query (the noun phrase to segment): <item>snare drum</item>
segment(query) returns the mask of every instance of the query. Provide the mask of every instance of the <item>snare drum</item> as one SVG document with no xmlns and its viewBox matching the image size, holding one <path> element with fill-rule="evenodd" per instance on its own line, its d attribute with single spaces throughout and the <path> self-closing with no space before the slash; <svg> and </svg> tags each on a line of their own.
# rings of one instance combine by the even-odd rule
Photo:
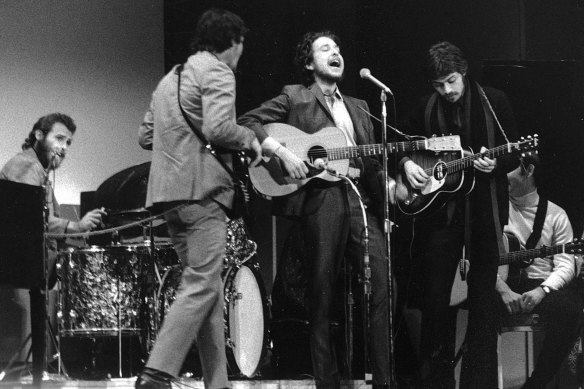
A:
<svg viewBox="0 0 584 389">
<path fill-rule="evenodd" d="M 143 268 L 147 254 L 136 249 L 121 248 L 116 250 L 95 246 L 85 249 L 79 249 L 60 253 L 62 265 L 60 271 L 61 289 L 59 314 L 61 327 L 60 336 L 102 336 L 139 333 L 140 329 L 141 289 L 141 283 Z"/>
<path fill-rule="evenodd" d="M 154 245 L 154 254 L 153 262 L 162 267 L 167 267 L 181 264 L 171 242 L 164 242 L 156 242 Z M 107 246 L 107 251 L 116 254 L 126 255 L 129 253 L 134 253 L 138 255 L 142 255 L 149 256 L 152 248 L 151 242 L 139 242 L 141 243 L 125 244 L 119 244 Z"/>
</svg>

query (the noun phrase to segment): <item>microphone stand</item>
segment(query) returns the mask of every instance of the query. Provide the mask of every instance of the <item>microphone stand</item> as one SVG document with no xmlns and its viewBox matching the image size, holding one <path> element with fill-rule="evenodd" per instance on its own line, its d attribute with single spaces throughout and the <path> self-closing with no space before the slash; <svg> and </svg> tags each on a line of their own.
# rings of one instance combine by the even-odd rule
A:
<svg viewBox="0 0 584 389">
<path fill-rule="evenodd" d="M 366 209 L 358 189 L 352 181 L 347 177 L 338 173 L 335 176 L 345 179 L 349 184 L 358 197 L 363 219 L 363 242 L 364 246 L 363 257 L 363 287 L 364 291 L 363 300 L 364 311 L 363 318 L 364 338 L 363 353 L 364 351 L 364 361 L 368 361 L 369 361 L 369 346 L 371 322 L 370 317 L 371 285 L 371 273 L 369 253 L 369 230 Z M 350 355 L 349 366 L 352 365 L 352 354 L 353 341 L 352 332 L 349 330 L 350 338 Z M 349 329 L 352 329 L 352 315 L 350 315 Z M 352 293 L 350 296 L 350 303 L 352 303 Z M 367 368 L 367 362 L 364 364 Z"/>
<path fill-rule="evenodd" d="M 56 156 L 53 154 L 46 171 L 46 175 L 42 186 L 44 194 L 43 215 L 44 228 L 43 234 L 42 279 L 40 280 L 43 285 L 35 286 L 29 291 L 31 299 L 31 335 L 32 343 L 31 347 L 33 359 L 33 366 L 32 370 L 33 386 L 40 386 L 45 372 L 47 372 L 48 364 L 48 347 L 49 343 L 47 339 L 48 312 L 49 266 L 48 240 L 46 236 L 48 232 L 49 208 L 49 179 L 50 169 Z"/>
<path fill-rule="evenodd" d="M 388 352 L 389 356 L 390 380 L 389 384 L 390 388 L 396 388 L 394 348 L 393 327 L 393 280 L 390 250 L 390 243 L 391 223 L 389 219 L 389 185 L 388 162 L 388 154 L 386 129 L 387 127 L 387 111 L 386 106 L 387 96 L 386 92 L 383 88 L 380 95 L 381 109 L 382 129 L 381 133 L 382 137 L 382 163 L 384 179 L 384 231 L 386 255 L 386 261 L 388 265 L 387 283 L 388 287 L 388 316 L 389 320 L 388 324 L 389 348 Z"/>
</svg>

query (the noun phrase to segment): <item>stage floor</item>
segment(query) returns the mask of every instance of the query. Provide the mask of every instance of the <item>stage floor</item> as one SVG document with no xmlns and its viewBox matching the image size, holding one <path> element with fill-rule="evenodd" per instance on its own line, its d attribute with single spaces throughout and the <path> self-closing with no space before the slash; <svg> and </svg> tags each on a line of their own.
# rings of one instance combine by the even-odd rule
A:
<svg viewBox="0 0 584 389">
<path fill-rule="evenodd" d="M 135 378 L 129 378 L 113 379 L 105 381 L 90 381 L 70 380 L 62 379 L 43 380 L 41 388 L 50 389 L 107 389 L 111 388 L 120 389 L 134 389 Z M 233 389 L 310 389 L 315 388 L 314 380 L 247 380 L 245 381 L 230 381 Z M 180 379 L 177 383 L 173 383 L 173 389 L 204 389 L 203 381 L 192 379 Z M 6 388 L 15 389 L 32 387 L 32 379 L 22 379 L 20 382 L 0 381 L 0 388 Z M 371 386 L 360 380 L 343 381 L 340 388 L 347 389 L 361 389 L 370 388 Z"/>
</svg>

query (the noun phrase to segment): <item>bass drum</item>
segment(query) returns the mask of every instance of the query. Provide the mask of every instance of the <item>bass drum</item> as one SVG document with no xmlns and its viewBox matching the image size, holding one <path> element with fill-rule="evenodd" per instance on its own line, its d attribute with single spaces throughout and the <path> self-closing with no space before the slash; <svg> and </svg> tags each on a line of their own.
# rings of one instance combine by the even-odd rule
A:
<svg viewBox="0 0 584 389">
<path fill-rule="evenodd" d="M 224 307 L 226 327 L 225 333 L 228 359 L 232 374 L 244 376 L 250 378 L 255 376 L 267 349 L 267 331 L 268 325 L 266 292 L 258 269 L 246 264 L 240 267 L 231 267 L 225 272 L 224 281 L 225 307 Z"/>
<path fill-rule="evenodd" d="M 265 288 L 257 264 L 246 263 L 239 266 L 226 267 L 222 273 L 224 293 L 224 317 L 226 348 L 228 363 L 228 375 L 233 378 L 254 378 L 258 373 L 258 369 L 267 349 L 268 309 Z M 159 293 L 159 307 L 162 321 L 176 297 L 176 292 L 180 283 L 182 270 L 178 265 L 164 272 L 162 288 Z M 202 373 L 195 344 L 183 367 L 182 374 L 198 376 Z"/>
</svg>

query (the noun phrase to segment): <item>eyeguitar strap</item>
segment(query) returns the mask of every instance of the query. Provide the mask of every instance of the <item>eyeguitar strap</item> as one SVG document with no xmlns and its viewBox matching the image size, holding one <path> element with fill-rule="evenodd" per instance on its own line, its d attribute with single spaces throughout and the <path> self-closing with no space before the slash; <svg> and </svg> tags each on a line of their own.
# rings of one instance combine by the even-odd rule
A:
<svg viewBox="0 0 584 389">
<path fill-rule="evenodd" d="M 528 239 L 526 243 L 526 249 L 533 249 L 536 245 L 541 237 L 544 222 L 547 211 L 548 203 L 547 199 L 540 195 L 537 209 L 534 221 L 533 228 L 532 232 Z"/>
</svg>

